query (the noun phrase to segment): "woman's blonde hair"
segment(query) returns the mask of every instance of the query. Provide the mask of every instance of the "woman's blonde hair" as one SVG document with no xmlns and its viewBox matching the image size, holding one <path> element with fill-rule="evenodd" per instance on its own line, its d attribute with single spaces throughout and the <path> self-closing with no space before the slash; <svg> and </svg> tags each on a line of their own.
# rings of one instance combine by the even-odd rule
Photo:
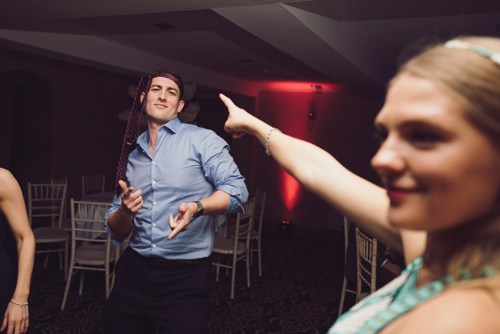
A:
<svg viewBox="0 0 500 334">
<path fill-rule="evenodd" d="M 403 74 L 409 74 L 428 79 L 448 89 L 463 106 L 465 114 L 469 121 L 483 131 L 499 149 L 500 155 L 500 64 L 480 52 L 476 48 L 498 54 L 500 59 L 500 39 L 488 37 L 461 37 L 456 39 L 473 48 L 456 47 L 452 44 L 434 46 L 426 50 L 403 65 L 393 81 Z M 435 273 L 440 276 L 450 274 L 458 278 L 463 275 L 464 270 L 474 277 L 479 277 L 483 275 L 482 271 L 487 264 L 500 271 L 500 217 L 499 198 L 495 207 L 487 215 L 469 223 L 464 224 L 454 229 L 431 234 L 429 238 L 437 238 L 439 242 L 433 242 L 424 255 L 424 263 Z"/>
<path fill-rule="evenodd" d="M 474 124 L 486 132 L 494 142 L 500 143 L 500 64 L 476 52 L 469 49 L 450 47 L 440 44 L 424 51 L 404 64 L 395 79 L 402 74 L 410 74 L 425 78 L 442 85 L 452 92 L 463 105 L 467 115 Z M 500 55 L 500 39 L 491 37 L 460 37 L 456 40 L 487 49 Z"/>
</svg>

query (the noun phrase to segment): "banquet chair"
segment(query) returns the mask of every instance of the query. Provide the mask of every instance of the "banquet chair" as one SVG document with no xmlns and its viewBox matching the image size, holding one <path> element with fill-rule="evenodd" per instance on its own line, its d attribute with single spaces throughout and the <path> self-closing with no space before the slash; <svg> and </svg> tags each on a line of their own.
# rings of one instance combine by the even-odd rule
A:
<svg viewBox="0 0 500 334">
<path fill-rule="evenodd" d="M 345 301 L 346 293 L 350 293 L 351 294 L 356 295 L 356 290 L 350 289 L 347 286 L 347 280 L 346 271 L 344 268 L 344 274 L 342 287 L 339 306 L 338 316 L 339 316 L 343 313 L 343 309 Z M 348 219 L 344 216 L 343 220 L 344 226 L 343 224 L 344 236 L 344 267 L 347 262 L 347 252 L 349 244 L 349 233 L 351 225 L 351 224 Z"/>
<path fill-rule="evenodd" d="M 79 289 L 79 295 L 82 295 L 85 271 L 100 271 L 104 272 L 105 289 L 105 295 L 107 299 L 114 282 L 114 264 L 119 256 L 119 247 L 113 244 L 104 227 L 105 214 L 110 207 L 109 203 L 95 202 L 77 201 L 70 199 L 71 221 L 71 255 L 67 281 L 61 306 L 61 310 L 64 310 L 66 303 L 68 294 L 72 279 L 78 270 L 80 274 Z"/>
<path fill-rule="evenodd" d="M 216 268 L 216 281 L 219 281 L 219 276 L 220 268 L 226 268 L 231 271 L 231 287 L 230 298 L 234 299 L 235 282 L 237 265 L 238 261 L 244 261 L 246 264 L 246 271 L 247 287 L 250 288 L 250 237 L 253 226 L 254 217 L 255 199 L 252 199 L 244 205 L 244 212 L 236 215 L 234 234 L 229 235 L 227 238 L 216 236 L 215 239 L 213 249 L 214 259 L 213 264 Z"/>
<path fill-rule="evenodd" d="M 355 228 L 356 238 L 356 255 L 357 271 L 356 269 L 357 276 L 356 297 L 356 301 L 361 300 L 363 289 L 364 287 L 368 289 L 370 294 L 376 290 L 377 268 L 377 250 L 378 244 L 377 239 L 368 236 L 357 227 Z"/>
<path fill-rule="evenodd" d="M 83 175 L 81 176 L 82 186 L 82 197 L 89 194 L 98 193 L 102 193 L 104 192 L 105 184 L 105 174 L 100 174 L 98 175 Z"/>
<path fill-rule="evenodd" d="M 35 254 L 46 254 L 44 268 L 47 266 L 49 253 L 59 253 L 59 261 L 60 267 L 64 272 L 64 277 L 66 280 L 68 257 L 68 244 L 70 240 L 70 236 L 68 232 L 62 228 L 64 209 L 67 187 L 67 183 L 56 183 L 52 182 L 47 184 L 42 184 L 28 183 L 28 215 L 30 224 L 32 227 L 36 245 Z M 64 254 L 64 260 L 61 259 Z"/>
<path fill-rule="evenodd" d="M 63 209 L 62 218 L 63 216 L 62 221 L 61 227 L 67 231 L 69 232 L 70 230 L 70 220 L 68 217 L 67 212 L 69 205 L 68 199 L 67 197 L 69 196 L 65 196 L 64 211 Z M 58 178 L 52 179 L 49 181 L 54 184 L 62 184 L 67 186 L 68 184 L 68 177 L 62 177 Z"/>
<path fill-rule="evenodd" d="M 257 253 L 259 278 L 262 276 L 262 239 L 261 241 L 262 233 L 262 229 L 264 218 L 264 211 L 267 197 L 267 193 L 263 191 L 257 190 L 255 196 L 254 221 L 254 227 L 251 232 L 250 238 L 251 242 L 250 245 L 250 251 L 252 256 L 252 253 Z M 253 256 L 250 257 L 251 263 L 253 263 Z"/>
</svg>

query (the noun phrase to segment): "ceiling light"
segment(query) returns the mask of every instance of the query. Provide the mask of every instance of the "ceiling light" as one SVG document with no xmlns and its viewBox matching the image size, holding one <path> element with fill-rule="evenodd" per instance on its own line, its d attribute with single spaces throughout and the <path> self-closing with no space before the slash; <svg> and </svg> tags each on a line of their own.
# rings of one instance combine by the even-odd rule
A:
<svg viewBox="0 0 500 334">
<path fill-rule="evenodd" d="M 156 23 L 152 24 L 152 25 L 160 29 L 165 30 L 175 29 L 175 27 L 167 23 Z"/>
</svg>

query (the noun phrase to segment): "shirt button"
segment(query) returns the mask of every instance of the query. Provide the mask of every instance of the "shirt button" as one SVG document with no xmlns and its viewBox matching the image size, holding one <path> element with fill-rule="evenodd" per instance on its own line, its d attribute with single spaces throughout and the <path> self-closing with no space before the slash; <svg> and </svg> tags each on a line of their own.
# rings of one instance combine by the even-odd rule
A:
<svg viewBox="0 0 500 334">
<path fill-rule="evenodd" d="M 157 201 L 156 201 L 152 203 L 155 205 L 157 205 Z"/>
<path fill-rule="evenodd" d="M 152 247 L 155 248 L 156 248 L 156 244 L 152 244 Z"/>
<path fill-rule="evenodd" d="M 156 223 L 153 223 L 152 226 L 155 227 L 156 227 Z"/>
</svg>

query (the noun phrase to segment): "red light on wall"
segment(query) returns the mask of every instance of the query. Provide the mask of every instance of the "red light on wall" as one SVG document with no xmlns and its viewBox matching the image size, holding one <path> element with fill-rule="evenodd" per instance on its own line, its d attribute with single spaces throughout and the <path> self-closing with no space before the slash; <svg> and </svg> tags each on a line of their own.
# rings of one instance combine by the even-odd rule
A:
<svg viewBox="0 0 500 334">
<path fill-rule="evenodd" d="M 292 92 L 301 92 L 305 93 L 310 92 L 317 92 L 320 87 L 322 92 L 329 92 L 342 91 L 347 89 L 340 84 L 320 83 L 303 82 L 283 81 L 274 81 L 272 82 L 265 82 L 261 84 L 261 90 L 279 91 Z"/>
<path fill-rule="evenodd" d="M 286 172 L 282 170 L 281 175 L 282 183 L 281 181 L 282 191 L 282 199 L 285 206 L 287 210 L 292 211 L 295 207 L 297 203 L 300 196 L 301 190 L 300 184 L 291 176 Z"/>
</svg>

